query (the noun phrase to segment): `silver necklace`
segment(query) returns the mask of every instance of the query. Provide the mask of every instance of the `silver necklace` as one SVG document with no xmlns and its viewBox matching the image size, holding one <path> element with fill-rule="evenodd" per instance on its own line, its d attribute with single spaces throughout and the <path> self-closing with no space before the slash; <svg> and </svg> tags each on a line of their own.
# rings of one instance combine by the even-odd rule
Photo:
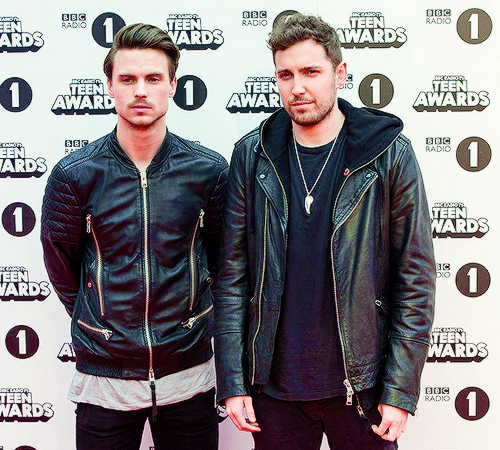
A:
<svg viewBox="0 0 500 450">
<path fill-rule="evenodd" d="M 320 171 L 311 189 L 308 189 L 307 185 L 301 164 L 298 151 L 294 132 L 292 130 L 294 146 L 299 168 L 306 193 L 305 201 L 304 202 L 306 213 L 310 215 L 311 206 L 314 200 L 313 196 L 311 194 L 318 182 L 326 166 L 333 151 L 334 146 L 342 128 L 343 124 L 343 119 L 342 121 L 339 130 L 333 141 L 332 145 Z"/>
</svg>

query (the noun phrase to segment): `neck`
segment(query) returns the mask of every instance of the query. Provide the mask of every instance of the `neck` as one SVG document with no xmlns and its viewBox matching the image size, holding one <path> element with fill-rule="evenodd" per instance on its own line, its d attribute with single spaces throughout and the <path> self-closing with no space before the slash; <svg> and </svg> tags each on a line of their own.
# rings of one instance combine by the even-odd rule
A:
<svg viewBox="0 0 500 450">
<path fill-rule="evenodd" d="M 331 113 L 317 124 L 310 126 L 303 126 L 296 123 L 292 122 L 293 129 L 297 143 L 305 147 L 318 147 L 326 144 L 332 141 L 339 133 L 342 127 L 344 119 L 343 113 L 335 106 Z"/>
<path fill-rule="evenodd" d="M 129 157 L 139 171 L 144 172 L 150 164 L 163 142 L 166 134 L 166 123 L 158 124 L 158 126 L 143 127 L 137 127 L 119 121 L 117 127 L 117 139 L 120 146 Z"/>
</svg>

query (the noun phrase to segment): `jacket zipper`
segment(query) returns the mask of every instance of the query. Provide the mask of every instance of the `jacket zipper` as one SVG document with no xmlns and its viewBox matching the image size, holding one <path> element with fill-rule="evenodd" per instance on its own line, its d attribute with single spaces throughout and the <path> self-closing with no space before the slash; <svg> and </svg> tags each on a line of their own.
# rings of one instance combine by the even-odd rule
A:
<svg viewBox="0 0 500 450">
<path fill-rule="evenodd" d="M 197 220 L 191 241 L 190 250 L 190 258 L 189 256 L 191 279 L 190 290 L 189 307 L 189 311 L 192 311 L 196 297 L 196 266 L 195 243 L 198 229 L 204 227 L 204 221 L 203 219 L 205 214 L 203 209 L 201 209 Z"/>
<path fill-rule="evenodd" d="M 194 316 L 189 318 L 181 323 L 182 326 L 189 329 L 192 329 L 196 321 L 197 321 L 212 311 L 214 307 L 213 304 L 206 308 L 205 310 Z"/>
<path fill-rule="evenodd" d="M 257 328 L 252 341 L 252 373 L 251 384 L 254 385 L 256 376 L 256 348 L 255 346 L 257 337 L 261 328 L 262 312 L 262 297 L 264 281 L 266 260 L 267 256 L 267 231 L 268 199 L 266 195 L 265 200 L 264 209 L 265 217 L 264 221 L 263 252 L 263 259 L 261 277 L 261 282 L 259 288 L 259 294 L 257 298 L 258 318 Z M 263 144 L 263 131 L 266 126 L 262 126 L 260 132 L 260 146 L 263 152 L 273 169 L 281 187 L 285 200 L 285 218 L 288 222 L 288 201 L 286 191 L 276 168 L 272 160 L 267 153 Z M 287 245 L 287 234 L 285 237 L 285 252 Z M 256 153 L 256 158 L 258 158 L 260 154 Z"/>
<path fill-rule="evenodd" d="M 258 316 L 257 328 L 254 335 L 252 342 L 252 379 L 251 384 L 254 385 L 255 383 L 256 369 L 256 341 L 258 334 L 260 330 L 262 317 L 262 299 L 264 282 L 265 272 L 265 268 L 267 256 L 267 236 L 268 204 L 268 200 L 265 196 L 264 210 L 263 251 L 263 258 L 261 276 L 261 280 L 259 288 L 259 292 L 257 300 Z"/>
<path fill-rule="evenodd" d="M 333 243 L 334 236 L 341 224 L 333 231 L 331 239 L 331 252 L 332 270 L 332 274 L 334 286 L 334 293 L 335 307 L 337 319 L 337 324 L 340 340 L 343 363 L 345 377 L 346 377 L 343 383 L 346 388 L 347 399 L 346 400 L 346 405 L 352 405 L 354 391 L 350 382 L 348 374 L 347 367 L 344 342 L 342 338 L 342 333 L 340 323 L 339 304 L 338 306 L 337 286 L 335 272 L 334 256 Z M 351 210 L 351 214 L 360 202 L 362 197 L 366 191 L 373 183 L 371 183 L 363 193 L 358 201 Z M 348 216 L 347 216 L 342 223 L 344 223 Z M 358 406 L 358 411 L 360 410 Z M 359 400 L 358 403 L 359 406 Z"/>
<path fill-rule="evenodd" d="M 93 217 L 89 213 L 86 217 L 87 226 L 86 227 L 86 233 L 91 234 L 93 239 L 96 253 L 96 283 L 100 314 L 103 318 L 105 314 L 105 309 L 103 292 L 102 279 L 102 275 L 103 265 L 102 256 L 98 242 L 91 222 Z"/>
<path fill-rule="evenodd" d="M 140 172 L 143 203 L 143 227 L 144 231 L 143 238 L 144 268 L 145 284 L 145 314 L 144 323 L 149 355 L 149 366 L 148 375 L 152 398 L 152 421 L 156 420 L 157 413 L 155 385 L 155 375 L 153 365 L 153 355 L 151 334 L 149 325 L 150 301 L 150 281 L 149 258 L 149 231 L 148 226 L 149 220 L 147 194 L 148 182 L 146 172 Z"/>
<path fill-rule="evenodd" d="M 108 329 L 95 327 L 88 324 L 84 322 L 80 319 L 78 319 L 77 322 L 78 324 L 91 331 L 103 335 L 106 340 L 110 339 L 113 333 L 112 331 Z"/>
<path fill-rule="evenodd" d="M 348 218 L 357 207 L 365 193 L 373 184 L 376 178 L 375 176 L 373 181 L 368 185 L 364 191 L 359 197 L 359 199 L 355 205 L 351 208 L 351 212 L 344 219 L 333 231 L 331 238 L 331 248 L 332 274 L 334 286 L 334 291 L 335 307 L 337 319 L 337 324 L 340 340 L 343 363 L 344 372 L 346 379 L 342 382 L 346 388 L 346 405 L 352 405 L 353 397 L 355 393 L 350 382 L 347 367 L 344 342 L 342 338 L 342 332 L 340 324 L 340 318 L 337 291 L 337 286 L 335 274 L 334 254 L 333 243 L 335 234 L 340 227 Z M 341 186 L 336 197 L 333 210 L 336 211 L 337 206 L 340 194 L 347 181 L 352 175 L 368 165 L 382 154 L 382 152 L 365 164 L 359 167 L 353 171 L 348 173 Z M 364 414 L 358 398 L 358 404 L 357 409 L 360 415 Z M 388 149 L 397 138 L 388 145 L 384 151 Z"/>
</svg>

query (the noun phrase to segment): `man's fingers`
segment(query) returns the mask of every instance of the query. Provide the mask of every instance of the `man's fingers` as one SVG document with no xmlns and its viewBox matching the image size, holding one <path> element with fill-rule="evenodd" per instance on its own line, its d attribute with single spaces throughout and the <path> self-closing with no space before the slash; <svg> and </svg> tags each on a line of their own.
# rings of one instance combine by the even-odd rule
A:
<svg viewBox="0 0 500 450">
<path fill-rule="evenodd" d="M 226 399 L 226 412 L 235 425 L 240 431 L 254 432 L 261 431 L 256 420 L 251 398 L 250 396 L 239 396 Z M 244 414 L 244 409 L 246 412 L 246 418 Z"/>
</svg>

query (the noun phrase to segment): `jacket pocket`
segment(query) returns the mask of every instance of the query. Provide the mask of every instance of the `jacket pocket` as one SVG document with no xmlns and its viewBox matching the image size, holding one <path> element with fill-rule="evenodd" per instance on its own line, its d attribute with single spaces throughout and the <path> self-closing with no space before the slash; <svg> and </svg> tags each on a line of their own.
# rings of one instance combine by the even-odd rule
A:
<svg viewBox="0 0 500 450">
<path fill-rule="evenodd" d="M 189 329 L 192 329 L 194 325 L 202 319 L 209 315 L 212 312 L 214 308 L 213 303 L 206 308 L 200 312 L 190 317 L 186 320 L 181 323 L 182 327 Z"/>
<path fill-rule="evenodd" d="M 81 319 L 77 319 L 77 324 L 82 328 L 89 332 L 89 331 L 97 335 L 103 336 L 105 340 L 109 340 L 113 334 L 113 332 L 107 328 L 99 327 L 94 326 L 90 325 Z"/>
<path fill-rule="evenodd" d="M 204 211 L 205 210 L 201 209 L 198 216 L 191 238 L 190 242 L 189 257 L 190 279 L 189 311 L 192 311 L 198 294 L 199 289 L 198 282 L 198 276 L 199 272 L 198 267 L 198 258 L 196 252 L 196 239 L 198 235 L 199 231 L 204 225 Z"/>
<path fill-rule="evenodd" d="M 90 290 L 94 288 L 96 289 L 99 307 L 99 312 L 101 317 L 105 317 L 105 304 L 104 300 L 103 277 L 103 262 L 101 250 L 92 223 L 92 215 L 88 214 L 86 217 L 87 226 L 86 229 L 87 233 L 91 235 L 94 244 L 95 256 L 95 280 L 93 285 L 91 278 L 90 280 L 89 276 L 86 281 L 86 288 Z"/>
</svg>

